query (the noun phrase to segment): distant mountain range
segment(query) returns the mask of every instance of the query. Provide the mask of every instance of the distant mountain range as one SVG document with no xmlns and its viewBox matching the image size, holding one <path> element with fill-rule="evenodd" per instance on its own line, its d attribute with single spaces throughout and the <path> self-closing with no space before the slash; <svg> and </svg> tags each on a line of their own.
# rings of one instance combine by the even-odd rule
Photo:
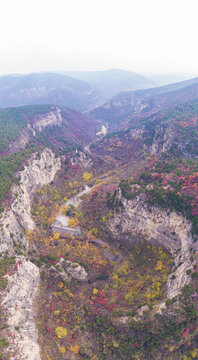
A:
<svg viewBox="0 0 198 360">
<path fill-rule="evenodd" d="M 198 75 L 198 74 L 190 73 L 149 73 L 148 72 L 141 74 L 143 75 L 155 84 L 156 87 L 171 84 L 178 82 L 180 82 L 194 78 Z"/>
<path fill-rule="evenodd" d="M 83 73 L 84 79 L 76 79 L 64 74 L 46 73 L 4 76 L 0 78 L 0 104 L 10 108 L 0 108 L 0 285 L 1 295 L 0 359 L 41 359 L 116 360 L 150 360 L 187 360 L 198 359 L 198 295 L 197 291 L 198 275 L 198 78 L 157 88 L 144 77 L 118 70 L 112 70 L 105 72 Z M 107 98 L 116 93 L 112 99 Z"/>
<path fill-rule="evenodd" d="M 152 96 L 159 93 L 172 91 L 183 87 L 183 83 L 179 83 L 165 87 L 156 89 L 156 84 L 160 85 L 165 81 L 171 81 L 171 76 L 167 74 L 163 76 L 159 74 L 148 74 L 148 76 L 136 73 L 118 69 L 110 69 L 112 70 L 80 72 L 78 71 L 57 73 L 45 72 L 22 75 L 17 74 L 0 76 L 0 108 L 42 104 L 51 104 L 69 107 L 81 112 L 89 111 L 105 103 L 114 96 L 124 92 L 130 96 L 129 92 L 132 91 L 151 89 L 140 94 L 148 94 Z M 175 76 L 178 80 L 182 79 L 182 75 Z M 172 80 L 175 78 L 172 74 Z M 193 82 L 197 80 L 189 80 Z"/>
<path fill-rule="evenodd" d="M 102 94 L 107 98 L 110 98 L 116 94 L 121 93 L 119 92 L 134 90 L 151 88 L 156 86 L 154 82 L 143 75 L 136 73 L 118 69 L 109 69 L 111 70 L 97 71 L 87 71 L 79 72 L 81 71 L 66 72 L 65 74 L 67 75 L 88 83 L 99 89 Z"/>
<path fill-rule="evenodd" d="M 0 107 L 10 107 L 39 104 L 55 104 L 62 105 L 79 110 L 83 110 L 87 109 L 92 105 L 101 101 L 102 97 L 99 93 L 99 91 L 89 84 L 62 74 L 50 73 L 33 73 L 35 74 L 21 75 L 9 75 L 0 77 Z"/>
<path fill-rule="evenodd" d="M 113 127 L 122 128 L 133 119 L 148 116 L 156 112 L 160 109 L 165 109 L 196 99 L 198 96 L 198 78 L 194 78 L 186 81 L 151 89 L 135 91 L 125 92 L 117 95 L 101 106 L 96 108 L 89 112 L 89 117 L 90 117 L 96 120 L 101 120 L 109 123 L 109 127 Z"/>
<path fill-rule="evenodd" d="M 79 72 L 51 73 L 49 72 L 43 73 L 35 73 L 24 75 L 8 75 L 0 77 L 0 107 L 10 107 L 30 105 L 41 104 L 48 104 L 63 105 L 79 111 L 86 111 L 92 109 L 96 106 L 101 105 L 113 96 L 123 91 L 128 91 L 132 90 L 149 88 L 155 86 L 155 84 L 142 75 L 118 69 L 111 69 L 113 70 L 101 71 Z"/>
</svg>

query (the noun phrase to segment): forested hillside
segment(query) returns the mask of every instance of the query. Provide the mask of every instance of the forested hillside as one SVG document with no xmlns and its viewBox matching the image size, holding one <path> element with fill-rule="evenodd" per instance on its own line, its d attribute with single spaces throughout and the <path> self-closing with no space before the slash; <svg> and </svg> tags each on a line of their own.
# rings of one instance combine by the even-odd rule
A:
<svg viewBox="0 0 198 360">
<path fill-rule="evenodd" d="M 24 75 L 7 75 L 0 77 L 0 107 L 9 107 L 30 105 L 37 104 L 51 104 L 68 106 L 77 110 L 87 110 L 92 106 L 98 104 L 105 99 L 98 89 L 86 82 L 67 76 L 64 74 L 42 72 L 44 73 L 36 73 Z"/>
<path fill-rule="evenodd" d="M 31 106 L 27 107 L 0 109 L 0 153 L 8 149 L 10 143 L 17 139 L 20 135 L 23 129 L 25 129 L 27 125 L 27 121 L 25 120 L 33 118 L 38 114 L 45 114 L 49 112 L 51 107 L 47 105 L 40 105 L 42 106 L 37 106 L 35 107 Z"/>
<path fill-rule="evenodd" d="M 77 111 L 63 107 L 59 109 L 60 113 L 60 119 L 56 118 L 57 107 L 49 105 L 35 105 L 31 106 L 5 109 L 0 109 L 0 204 L 5 197 L 9 199 L 10 195 L 9 191 L 12 185 L 21 179 L 14 176 L 15 172 L 23 168 L 26 162 L 33 152 L 40 152 L 45 147 L 51 148 L 57 155 L 71 153 L 77 149 L 82 149 L 84 144 L 90 141 L 97 130 L 98 125 Z M 44 122 L 40 132 L 38 125 L 43 121 Z M 18 142 L 19 147 L 15 146 Z"/>
<path fill-rule="evenodd" d="M 146 91 L 125 95 L 92 112 L 90 117 L 64 106 L 38 105 L 0 110 L 1 149 L 0 166 L 0 290 L 2 307 L 0 337 L 0 353 L 3 360 L 10 357 L 18 360 L 30 356 L 30 348 L 36 360 L 162 360 L 192 360 L 198 357 L 197 341 L 198 315 L 198 269 L 197 265 L 198 223 L 198 102 L 196 96 L 196 84 L 183 88 L 181 83 L 175 91 L 152 89 L 147 98 Z"/>
<path fill-rule="evenodd" d="M 131 120 L 143 118 L 152 115 L 159 111 L 165 110 L 190 101 L 194 99 L 196 100 L 198 95 L 198 81 L 196 77 L 195 79 L 190 80 L 157 88 L 152 89 L 135 91 L 118 94 L 103 105 L 96 108 L 89 112 L 89 116 L 94 119 L 106 121 L 111 129 L 112 130 L 119 129 L 128 126 L 129 121 Z"/>
</svg>

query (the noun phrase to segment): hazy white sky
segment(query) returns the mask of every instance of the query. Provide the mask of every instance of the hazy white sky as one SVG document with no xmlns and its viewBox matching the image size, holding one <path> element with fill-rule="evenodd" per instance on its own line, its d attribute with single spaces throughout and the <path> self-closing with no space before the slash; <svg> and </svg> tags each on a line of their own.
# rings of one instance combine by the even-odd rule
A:
<svg viewBox="0 0 198 360">
<path fill-rule="evenodd" d="M 0 74 L 18 72 L 28 72 L 48 70 L 94 70 L 112 68 L 120 68 L 140 72 L 185 72 L 198 73 L 198 0 L 2 0 L 0 7 Z"/>
</svg>

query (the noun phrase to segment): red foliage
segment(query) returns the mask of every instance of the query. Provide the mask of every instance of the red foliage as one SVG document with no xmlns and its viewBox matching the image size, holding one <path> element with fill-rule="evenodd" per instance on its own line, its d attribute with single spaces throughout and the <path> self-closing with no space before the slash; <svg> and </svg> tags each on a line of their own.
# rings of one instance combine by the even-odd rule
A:
<svg viewBox="0 0 198 360">
<path fill-rule="evenodd" d="M 182 338 L 183 338 L 187 335 L 189 334 L 189 327 L 187 330 L 182 333 Z"/>
<path fill-rule="evenodd" d="M 16 263 L 13 269 L 15 271 L 19 270 L 18 269 L 18 265 Z"/>
<path fill-rule="evenodd" d="M 115 303 L 111 303 L 108 307 L 108 309 L 109 311 L 113 311 L 115 307 Z"/>
<path fill-rule="evenodd" d="M 105 306 L 103 305 L 106 305 L 106 299 L 105 299 L 101 296 L 100 296 L 96 298 L 95 303 Z"/>
</svg>

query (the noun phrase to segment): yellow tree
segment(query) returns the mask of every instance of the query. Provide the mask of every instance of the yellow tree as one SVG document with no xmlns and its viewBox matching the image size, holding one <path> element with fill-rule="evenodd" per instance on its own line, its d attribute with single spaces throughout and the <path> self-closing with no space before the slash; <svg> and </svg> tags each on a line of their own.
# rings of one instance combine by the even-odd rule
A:
<svg viewBox="0 0 198 360">
<path fill-rule="evenodd" d="M 68 222 L 69 227 L 76 227 L 79 223 L 78 219 L 73 217 L 69 219 Z"/>
<path fill-rule="evenodd" d="M 93 176 L 93 174 L 92 173 L 84 172 L 83 175 L 83 177 L 85 181 L 89 181 Z"/>
</svg>

